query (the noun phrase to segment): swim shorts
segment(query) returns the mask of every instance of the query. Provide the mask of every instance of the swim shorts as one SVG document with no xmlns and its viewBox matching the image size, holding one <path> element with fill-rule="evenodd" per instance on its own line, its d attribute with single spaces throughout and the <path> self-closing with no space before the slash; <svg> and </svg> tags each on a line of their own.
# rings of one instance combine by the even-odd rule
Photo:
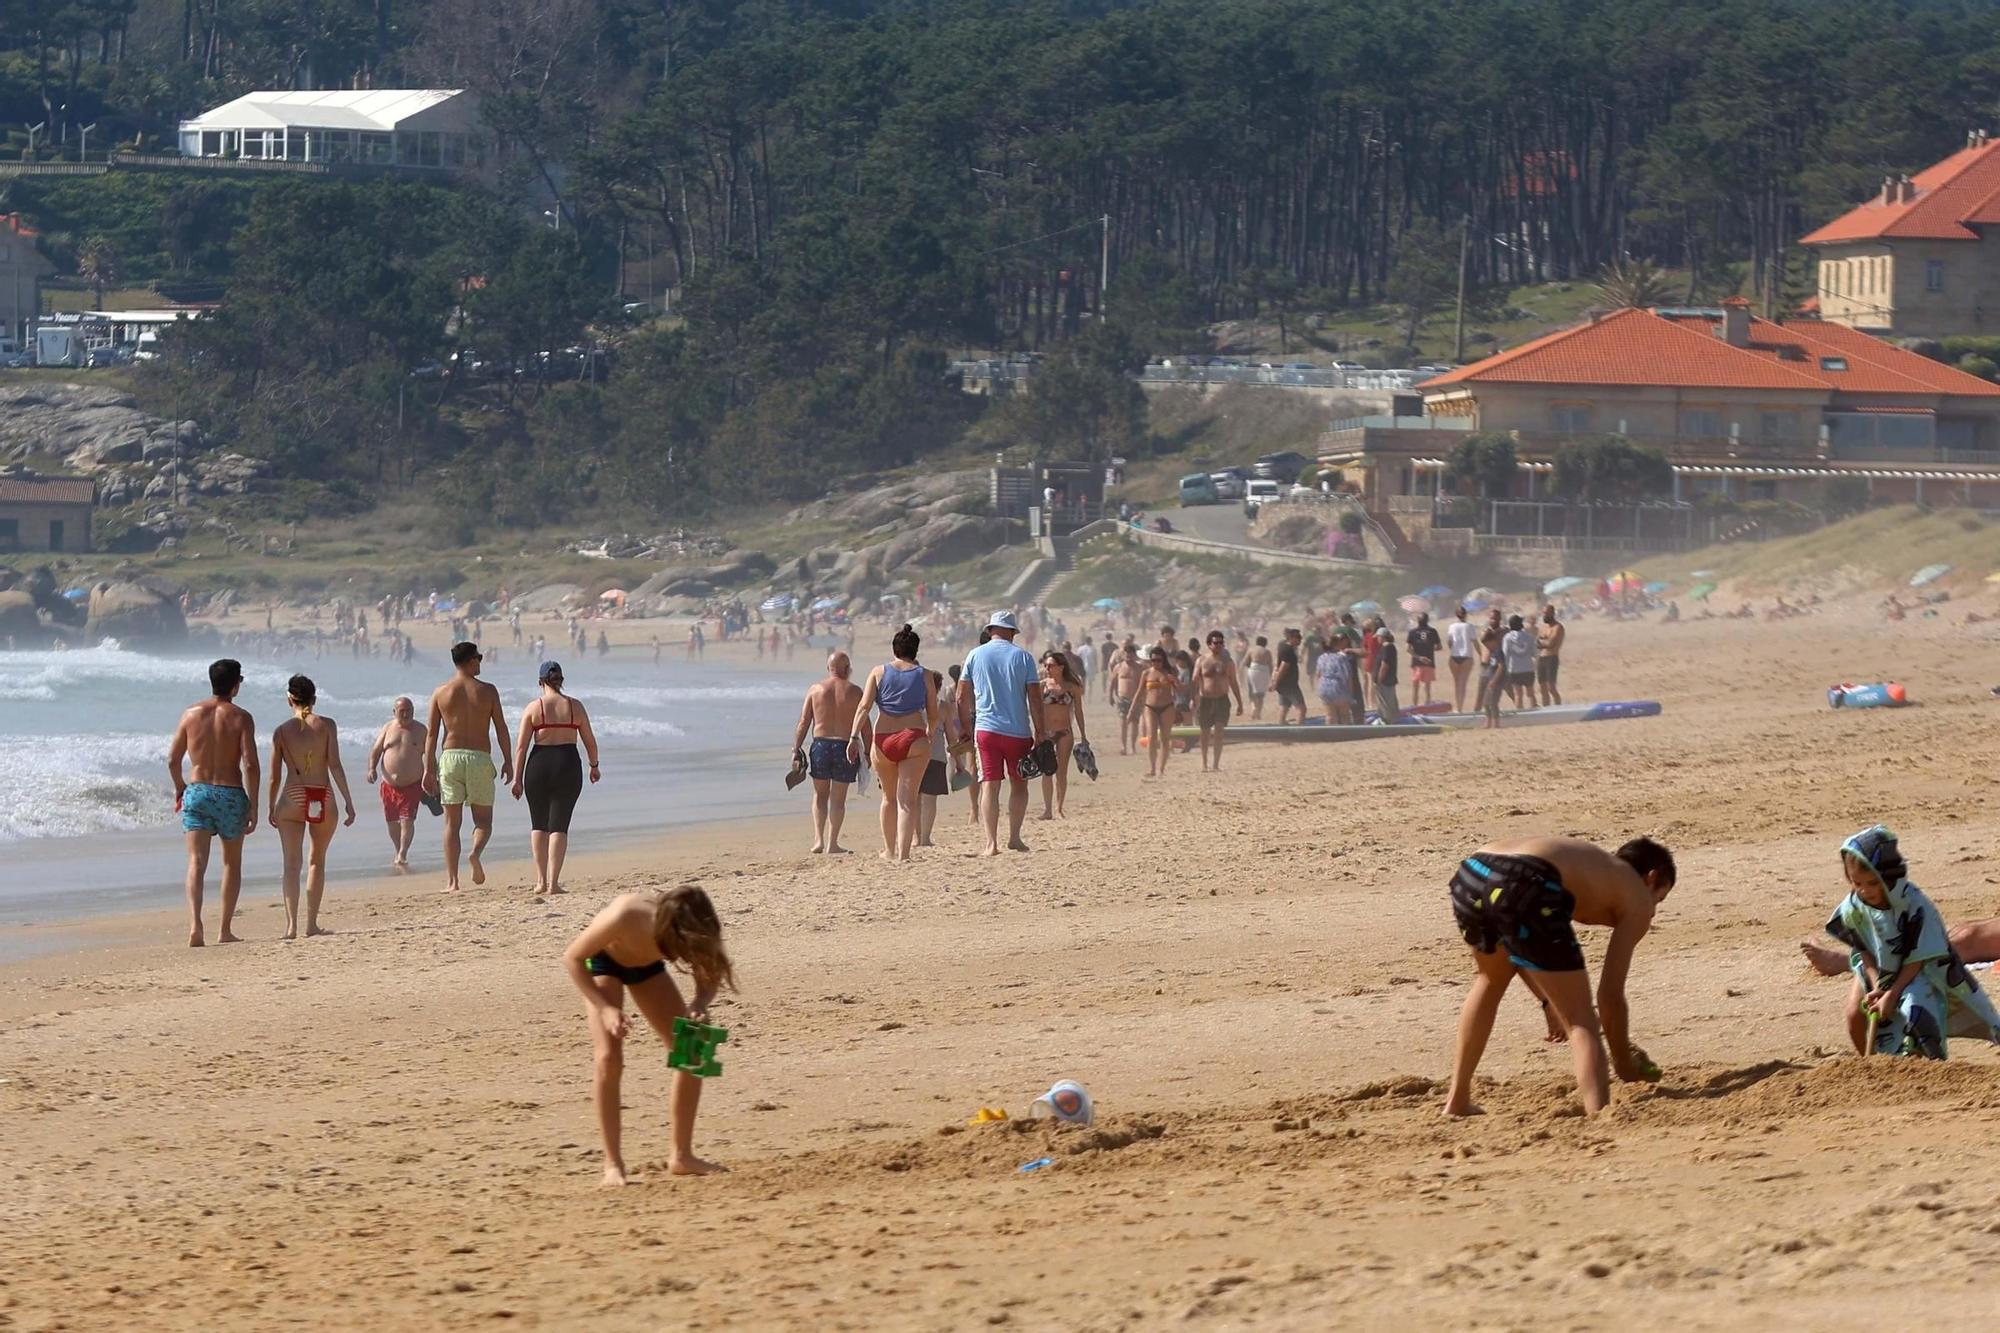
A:
<svg viewBox="0 0 2000 1333">
<path fill-rule="evenodd" d="M 603 950 L 585 959 L 585 969 L 593 976 L 613 978 L 627 985 L 641 984 L 665 973 L 667 964 L 662 960 L 656 960 L 650 964 L 635 966 L 620 963 Z"/>
<path fill-rule="evenodd" d="M 946 761 L 939 759 L 932 759 L 927 765 L 920 787 L 920 795 L 935 796 L 946 796 L 950 794 L 951 789 Z"/>
<path fill-rule="evenodd" d="M 1585 961 L 1573 927 L 1574 896 L 1563 886 L 1557 868 L 1536 857 L 1483 855 L 1464 859 L 1451 882 L 1450 893 L 1454 917 L 1467 944 L 1482 955 L 1503 948 L 1510 963 L 1530 971 L 1563 972 L 1584 970 Z"/>
<path fill-rule="evenodd" d="M 1303 711 L 1305 707 L 1304 697 L 1297 684 L 1289 682 L 1276 688 L 1276 694 L 1281 706 L 1285 708 L 1297 708 Z"/>
<path fill-rule="evenodd" d="M 181 821 L 184 831 L 210 833 L 228 842 L 243 838 L 250 810 L 250 798 L 245 789 L 194 782 L 186 788 L 180 806 Z"/>
<path fill-rule="evenodd" d="M 1560 663 L 1560 657 L 1550 656 L 1536 659 L 1536 678 L 1539 685 L 1545 688 L 1554 689 L 1557 685 Z"/>
<path fill-rule="evenodd" d="M 984 730 L 976 730 L 975 739 L 979 762 L 980 781 L 989 783 L 998 782 L 1004 778 L 1019 782 L 1026 780 L 1021 771 L 1021 761 L 1035 748 L 1032 739 Z"/>
<path fill-rule="evenodd" d="M 490 755 L 483 751 L 463 749 L 444 749 L 438 760 L 439 797 L 445 806 L 465 805 L 491 807 L 494 803 L 497 770 Z"/>
<path fill-rule="evenodd" d="M 1229 698 L 1225 696 L 1219 697 L 1204 697 L 1199 700 L 1197 707 L 1197 722 L 1200 727 L 1206 729 L 1226 726 L 1231 715 Z"/>
<path fill-rule="evenodd" d="M 393 822 L 413 821 L 424 794 L 421 782 L 398 787 L 385 780 L 380 783 L 379 791 L 386 819 Z"/>
<path fill-rule="evenodd" d="M 813 779 L 853 784 L 858 776 L 858 763 L 850 757 L 848 738 L 821 737 L 812 741 L 809 751 L 808 772 Z"/>
<path fill-rule="evenodd" d="M 1434 665 L 1414 664 L 1410 667 L 1412 683 L 1434 683 L 1436 679 L 1436 669 Z"/>
</svg>

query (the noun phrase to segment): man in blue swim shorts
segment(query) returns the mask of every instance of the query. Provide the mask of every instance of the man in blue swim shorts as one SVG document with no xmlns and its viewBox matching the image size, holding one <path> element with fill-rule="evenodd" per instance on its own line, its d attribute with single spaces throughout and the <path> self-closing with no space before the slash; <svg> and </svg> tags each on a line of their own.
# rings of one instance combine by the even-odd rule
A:
<svg viewBox="0 0 2000 1333">
<path fill-rule="evenodd" d="M 812 810 L 815 835 L 812 853 L 844 853 L 848 850 L 838 844 L 849 787 L 858 777 L 858 764 L 848 753 L 854 718 L 864 692 L 850 681 L 850 659 L 845 652 L 835 651 L 828 658 L 828 676 L 807 691 L 794 737 L 795 766 L 805 766 L 813 782 Z M 814 736 L 809 753 L 806 748 L 808 733 Z"/>
<path fill-rule="evenodd" d="M 243 840 L 256 826 L 256 811 L 249 793 L 257 787 L 260 775 L 253 717 L 233 702 L 244 680 L 241 665 L 234 659 L 220 659 L 209 667 L 212 696 L 186 710 L 174 735 L 167 760 L 189 855 L 186 889 L 190 912 L 190 947 L 202 947 L 205 942 L 202 918 L 204 883 L 212 839 L 222 839 L 222 913 L 218 943 L 238 942 L 231 928 L 240 890 Z M 183 758 L 191 762 L 191 781 L 182 777 Z"/>
</svg>

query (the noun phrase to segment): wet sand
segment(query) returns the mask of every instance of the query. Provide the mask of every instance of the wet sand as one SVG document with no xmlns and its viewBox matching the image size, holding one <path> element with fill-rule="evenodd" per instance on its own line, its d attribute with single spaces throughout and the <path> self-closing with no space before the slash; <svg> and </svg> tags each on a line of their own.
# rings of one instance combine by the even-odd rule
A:
<svg viewBox="0 0 2000 1333">
<path fill-rule="evenodd" d="M 568 898 L 532 903 L 519 865 L 455 900 L 425 880 L 329 897 L 330 938 L 282 945 L 268 893 L 249 901 L 243 946 L 186 951 L 175 913 L 95 921 L 71 948 L 0 969 L 0 1113 L 7 1128 L 0 1326 L 55 1330 L 136 1318 L 152 1328 L 604 1327 L 606 1320 L 707 1328 L 1324 1327 L 1346 1321 L 1595 1329 L 1690 1319 L 1702 1328 L 1992 1316 L 2000 1060 L 1963 1042 L 1949 1067 L 1844 1055 L 1840 984 L 1810 977 L 1795 953 L 1839 898 L 1838 841 L 1876 819 L 1897 828 L 1919 881 L 1953 920 L 2000 912 L 1991 765 L 1993 643 L 1938 620 L 1887 627 L 1856 604 L 1794 622 L 1572 627 L 1564 684 L 1572 699 L 1660 698 L 1656 719 L 1333 746 L 1244 746 L 1206 778 L 1190 755 L 1147 784 L 1096 709 L 1102 782 L 1072 787 L 1068 821 L 1028 826 L 1032 855 L 976 860 L 962 793 L 946 802 L 936 848 L 906 870 L 881 865 L 872 798 L 855 803 L 845 858 L 807 857 L 803 793 L 795 820 L 701 830 L 652 849 L 577 861 Z M 1631 989 L 1634 1035 L 1667 1070 L 1657 1088 L 1618 1088 L 1604 1117 L 1579 1116 L 1565 1052 L 1544 1046 L 1534 1005 L 1510 996 L 1486 1060 L 1482 1119 L 1447 1123 L 1437 1113 L 1469 967 L 1443 893 L 1454 860 L 1491 837 L 1532 831 L 1663 838 L 1680 856 L 1681 884 L 1637 958 Z M 557 964 L 570 935 L 615 891 L 700 881 L 722 908 L 745 990 L 717 1006 L 726 1074 L 708 1086 L 696 1146 L 733 1172 L 701 1181 L 666 1179 L 665 1055 L 635 1039 L 624 1085 L 631 1189 L 600 1192 L 582 1006 Z M 1016 1114 L 1060 1076 L 1087 1083 L 1100 1109 L 1096 1129 L 964 1125 L 981 1104 Z M 1924 706 L 1896 712 L 1830 712 L 1826 684 L 1903 678 Z"/>
</svg>

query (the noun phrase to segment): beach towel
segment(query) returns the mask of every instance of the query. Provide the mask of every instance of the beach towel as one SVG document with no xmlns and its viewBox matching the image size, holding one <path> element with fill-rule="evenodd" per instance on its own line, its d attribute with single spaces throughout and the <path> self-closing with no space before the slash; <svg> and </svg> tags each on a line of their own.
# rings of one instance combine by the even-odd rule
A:
<svg viewBox="0 0 2000 1333">
<path fill-rule="evenodd" d="M 1873 1054 L 1912 1054 L 1936 1060 L 1946 1059 L 1947 1035 L 1974 1036 L 2000 1044 L 2000 1013 L 1950 947 L 1942 914 L 1910 879 L 1894 833 L 1879 824 L 1844 841 L 1842 851 L 1874 869 L 1887 889 L 1887 908 L 1872 907 L 1852 890 L 1844 897 L 1825 926 L 1828 934 L 1850 947 L 1850 968 L 1866 987 L 1865 957 L 1883 979 L 1893 978 L 1908 962 L 1924 964 L 1902 996 L 1895 1013 L 1881 1016 Z"/>
</svg>

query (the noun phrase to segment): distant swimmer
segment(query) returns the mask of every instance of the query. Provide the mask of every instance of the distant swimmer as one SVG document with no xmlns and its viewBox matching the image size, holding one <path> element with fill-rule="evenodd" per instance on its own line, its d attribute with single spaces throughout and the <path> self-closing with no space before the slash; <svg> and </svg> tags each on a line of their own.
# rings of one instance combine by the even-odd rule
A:
<svg viewBox="0 0 2000 1333">
<path fill-rule="evenodd" d="M 1623 1081 L 1657 1081 L 1660 1071 L 1631 1040 L 1625 987 L 1634 951 L 1676 882 L 1676 864 L 1666 848 L 1646 837 L 1628 841 L 1614 855 L 1588 842 L 1563 837 L 1528 837 L 1491 843 L 1461 863 L 1449 887 L 1453 914 L 1478 969 L 1460 1014 L 1452 1078 L 1445 1112 L 1457 1116 L 1479 1114 L 1471 1099 L 1472 1081 L 1507 987 L 1518 973 L 1555 1014 L 1569 1040 L 1585 1111 L 1594 1115 L 1610 1101 L 1604 1046 L 1609 1045 L 1611 1070 Z M 1611 929 L 1594 1007 L 1575 922 Z"/>
<path fill-rule="evenodd" d="M 425 794 L 423 786 L 426 727 L 414 721 L 414 703 L 406 696 L 394 700 L 391 720 L 381 729 L 370 752 L 366 781 L 377 784 L 389 835 L 395 853 L 393 866 L 407 868 L 409 850 L 413 841 L 416 815 Z"/>
<path fill-rule="evenodd" d="M 447 893 L 459 892 L 460 833 L 464 808 L 470 805 L 475 828 L 468 860 L 474 885 L 486 881 L 480 856 L 490 838 L 497 772 L 489 749 L 489 727 L 501 751 L 497 783 L 511 780 L 513 761 L 499 691 L 479 678 L 481 654 L 477 644 L 459 641 L 450 651 L 457 674 L 434 691 L 430 701 L 425 749 L 425 789 L 440 798 L 445 810 L 444 852 Z"/>
<path fill-rule="evenodd" d="M 916 662 L 922 639 L 907 622 L 892 638 L 893 660 L 871 670 L 851 724 L 847 758 L 857 764 L 869 753 L 881 791 L 881 827 L 885 860 L 908 861 L 919 831 L 922 783 L 931 758 L 931 735 L 937 728 L 938 696 L 930 674 Z M 864 732 L 868 727 L 871 709 L 880 711 L 874 723 L 872 745 Z"/>
<path fill-rule="evenodd" d="M 536 895 L 563 893 L 561 877 L 573 812 L 583 788 L 586 768 L 578 753 L 579 741 L 588 756 L 588 779 L 594 785 L 601 777 L 597 739 L 583 703 L 563 693 L 564 675 L 559 662 L 542 662 L 537 675 L 543 692 L 523 710 L 516 751 L 521 758 L 511 791 L 515 799 L 527 798 L 531 822 L 531 844 L 537 871 Z"/>
<path fill-rule="evenodd" d="M 338 788 L 345 810 L 344 825 L 353 825 L 356 813 L 341 759 L 336 725 L 331 719 L 316 715 L 316 684 L 305 675 L 294 675 L 288 683 L 287 698 L 295 716 L 273 731 L 268 814 L 283 847 L 283 892 L 286 914 L 285 940 L 299 936 L 300 879 L 303 867 L 306 883 L 305 936 L 327 934 L 317 923 L 324 888 L 326 853 L 336 827 L 331 817 L 333 789 Z"/>
<path fill-rule="evenodd" d="M 845 651 L 834 651 L 828 657 L 828 676 L 807 690 L 794 738 L 795 763 L 802 763 L 813 781 L 812 813 L 815 835 L 812 853 L 846 853 L 838 841 L 849 789 L 859 774 L 858 762 L 848 752 L 863 691 L 852 684 L 850 658 Z"/>
<path fill-rule="evenodd" d="M 622 1149 L 622 1092 L 623 1046 L 630 1029 L 623 1002 L 627 993 L 669 1050 L 674 1047 L 674 1020 L 683 1017 L 706 1022 L 708 1006 L 721 988 L 735 989 L 732 965 L 723 944 L 721 923 L 708 894 L 697 886 L 685 885 L 673 889 L 618 897 L 602 910 L 564 952 L 564 967 L 585 998 L 594 1052 L 594 1098 L 603 1144 L 605 1186 L 624 1186 L 627 1181 Z M 666 1171 L 672 1175 L 705 1175 L 723 1169 L 696 1157 L 691 1143 L 703 1080 L 684 1070 L 675 1071 L 671 1099 L 671 1150 Z M 695 992 L 686 1003 L 668 970 L 670 964 L 690 972 Z"/>
<path fill-rule="evenodd" d="M 220 944 L 239 941 L 231 928 L 241 884 L 243 839 L 257 827 L 252 793 L 261 780 L 253 717 L 233 702 L 244 680 L 240 661 L 220 659 L 209 667 L 212 697 L 189 708 L 183 715 L 171 742 L 167 760 L 188 852 L 186 890 L 190 913 L 189 945 L 196 948 L 205 945 L 202 917 L 204 879 L 213 837 L 222 840 Z M 191 782 L 182 777 L 183 758 L 191 762 Z"/>
</svg>

